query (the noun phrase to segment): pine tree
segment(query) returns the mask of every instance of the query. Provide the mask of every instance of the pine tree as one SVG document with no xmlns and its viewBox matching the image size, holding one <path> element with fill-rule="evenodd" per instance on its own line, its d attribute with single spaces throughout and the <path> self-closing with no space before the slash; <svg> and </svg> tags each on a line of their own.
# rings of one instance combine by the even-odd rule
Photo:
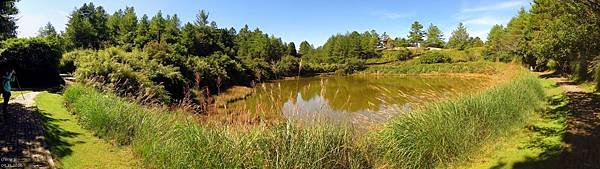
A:
<svg viewBox="0 0 600 169">
<path fill-rule="evenodd" d="M 119 43 L 122 45 L 128 44 L 132 45 L 135 43 L 137 24 L 138 24 L 138 20 L 135 11 L 133 7 L 126 7 L 119 26 L 120 33 L 119 34 Z"/>
<path fill-rule="evenodd" d="M 298 55 L 296 47 L 294 43 L 295 42 L 290 42 L 287 46 L 287 54 L 295 57 L 298 57 Z"/>
<path fill-rule="evenodd" d="M 469 35 L 466 28 L 463 24 L 464 23 L 459 23 L 459 24 L 456 30 L 453 31 L 451 36 L 449 39 L 447 46 L 450 48 L 456 49 L 463 50 L 467 48 L 469 43 Z"/>
<path fill-rule="evenodd" d="M 162 11 L 159 10 L 157 14 L 151 19 L 149 26 L 149 31 L 148 33 L 151 40 L 162 41 L 162 35 L 165 31 L 165 20 L 162 15 Z"/>
<path fill-rule="evenodd" d="M 109 37 L 109 43 L 113 44 L 117 44 L 119 40 L 119 36 L 121 32 L 120 27 L 122 21 L 123 15 L 124 15 L 122 10 L 119 9 L 119 10 L 110 15 L 107 20 L 107 26 Z"/>
<path fill-rule="evenodd" d="M 110 43 L 110 37 L 109 31 L 107 25 L 108 16 L 104 10 L 101 6 L 97 7 L 94 6 L 92 2 L 88 4 L 84 4 L 81 8 L 74 10 L 69 17 L 69 20 L 67 24 L 66 32 L 65 32 L 67 40 L 71 47 L 78 48 L 91 48 L 98 49 Z"/>
<path fill-rule="evenodd" d="M 424 43 L 424 46 L 427 47 L 431 47 L 442 48 L 444 45 L 443 34 L 441 30 L 436 26 L 432 24 L 431 24 L 427 30 L 427 38 Z"/>
<path fill-rule="evenodd" d="M 45 25 L 46 26 L 41 27 L 38 32 L 38 36 L 44 37 L 51 36 L 56 36 L 58 35 L 54 26 L 49 22 Z"/>
<path fill-rule="evenodd" d="M 208 20 L 209 14 L 209 13 L 204 10 L 200 10 L 198 14 L 196 16 L 196 20 L 195 22 L 196 26 L 205 26 L 209 24 Z"/>
<path fill-rule="evenodd" d="M 136 47 L 141 48 L 143 48 L 147 42 L 148 42 L 152 39 L 151 38 L 148 31 L 149 31 L 149 23 L 148 16 L 145 14 L 144 14 L 139 22 L 139 23 L 136 28 L 135 34 L 135 38 L 134 42 Z"/>
<path fill-rule="evenodd" d="M 470 38 L 469 45 L 467 45 L 471 48 L 482 47 L 484 46 L 484 42 L 478 37 L 474 37 L 476 38 Z"/>
<path fill-rule="evenodd" d="M 305 41 L 304 41 L 302 42 L 301 42 L 299 50 L 299 54 L 303 56 L 303 57 L 308 55 L 313 52 L 314 48 L 309 42 Z"/>
<path fill-rule="evenodd" d="M 65 34 L 66 34 L 69 45 L 74 48 L 96 48 L 100 45 L 96 43 L 97 41 L 96 31 L 93 26 L 89 18 L 91 12 L 88 7 L 88 4 L 83 4 L 83 6 L 76 10 L 71 13 L 67 25 Z"/>
<path fill-rule="evenodd" d="M 16 14 L 18 14 L 18 10 L 16 7 L 15 3 L 19 1 L 20 0 L 3 0 L 0 4 L 0 41 L 6 40 L 7 39 L 16 37 L 17 33 L 16 30 L 18 26 L 16 25 L 17 17 L 16 19 Z"/>
<path fill-rule="evenodd" d="M 423 37 L 425 36 L 425 32 L 422 31 L 423 25 L 422 25 L 417 21 L 416 21 L 411 25 L 411 29 L 408 36 L 408 41 L 415 47 L 420 47 L 420 46 L 423 41 Z"/>
<path fill-rule="evenodd" d="M 176 14 L 171 17 L 172 16 L 167 16 L 167 18 L 165 22 L 165 29 L 163 34 L 162 35 L 164 38 L 162 40 L 167 43 L 172 44 L 174 44 L 178 42 L 179 41 L 180 27 L 180 21 L 177 15 Z"/>
</svg>

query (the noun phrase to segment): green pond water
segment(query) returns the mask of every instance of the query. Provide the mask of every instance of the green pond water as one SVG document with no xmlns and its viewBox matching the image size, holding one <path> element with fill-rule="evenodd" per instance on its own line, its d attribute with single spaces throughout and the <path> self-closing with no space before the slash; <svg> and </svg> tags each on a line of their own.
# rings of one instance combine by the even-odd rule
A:
<svg viewBox="0 0 600 169">
<path fill-rule="evenodd" d="M 487 86 L 491 80 L 489 78 L 477 77 L 431 76 L 378 76 L 357 75 L 353 76 L 332 76 L 314 77 L 275 81 L 270 83 L 259 84 L 255 88 L 255 93 L 246 99 L 232 104 L 232 108 L 256 113 L 272 113 L 296 120 L 306 120 L 323 119 L 337 121 L 347 121 L 360 124 L 382 122 L 399 113 L 409 111 L 425 103 L 455 96 L 462 93 L 477 91 Z"/>
</svg>

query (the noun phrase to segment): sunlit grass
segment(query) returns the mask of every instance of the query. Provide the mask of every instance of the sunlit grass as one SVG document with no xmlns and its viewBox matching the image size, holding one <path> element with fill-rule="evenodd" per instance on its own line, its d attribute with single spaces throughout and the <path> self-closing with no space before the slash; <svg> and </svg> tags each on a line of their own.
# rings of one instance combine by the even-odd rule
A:
<svg viewBox="0 0 600 169">
<path fill-rule="evenodd" d="M 485 61 L 470 62 L 448 63 L 426 64 L 421 64 L 409 61 L 401 64 L 395 65 L 372 66 L 368 68 L 363 72 L 369 73 L 384 74 L 412 74 L 435 73 L 475 73 L 490 74 L 494 74 L 501 70 L 504 64 Z"/>
<path fill-rule="evenodd" d="M 394 167 L 407 168 L 431 168 L 466 159 L 474 152 L 491 141 L 496 139 L 517 127 L 524 126 L 527 118 L 535 108 L 539 108 L 544 94 L 538 79 L 529 74 L 523 73 L 520 77 L 506 84 L 494 87 L 480 94 L 468 95 L 457 99 L 431 104 L 422 109 L 400 115 L 386 124 L 382 131 L 376 134 L 375 145 L 378 149 L 377 154 L 382 157 L 382 161 L 378 162 Z"/>
<path fill-rule="evenodd" d="M 83 129 L 77 123 L 77 116 L 71 114 L 65 109 L 62 95 L 47 93 L 40 93 L 35 99 L 40 112 L 44 117 L 44 121 L 51 152 L 61 168 L 108 168 L 112 169 L 119 168 L 130 168 L 134 167 L 135 161 L 132 152 L 127 148 L 118 148 L 105 141 L 94 136 L 91 131 Z"/>
<path fill-rule="evenodd" d="M 561 151 L 566 124 L 566 113 L 564 107 L 569 102 L 560 87 L 553 81 L 549 79 L 545 79 L 541 81 L 546 95 L 547 102 L 546 109 L 537 111 L 528 118 L 526 127 L 521 128 L 504 137 L 499 141 L 486 147 L 482 152 L 469 161 L 464 164 L 459 164 L 453 168 L 551 168 L 557 165 L 557 158 Z"/>
</svg>

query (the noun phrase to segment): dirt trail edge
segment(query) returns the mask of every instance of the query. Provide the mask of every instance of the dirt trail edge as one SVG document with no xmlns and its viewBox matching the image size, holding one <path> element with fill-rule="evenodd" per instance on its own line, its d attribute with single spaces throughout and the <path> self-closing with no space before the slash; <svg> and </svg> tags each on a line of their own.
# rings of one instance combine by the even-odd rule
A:
<svg viewBox="0 0 600 169">
<path fill-rule="evenodd" d="M 34 99 L 41 92 L 32 92 L 21 95 L 20 94 L 10 101 L 10 106 L 8 114 L 0 114 L 0 168 L 55 168 L 54 162 L 48 148 L 45 136 L 43 118 L 37 111 Z"/>
<path fill-rule="evenodd" d="M 564 136 L 565 148 L 560 157 L 562 168 L 568 169 L 591 168 L 600 168 L 600 95 L 587 92 L 572 82 L 565 78 L 550 78 L 566 91 L 566 95 L 569 99 L 567 118 L 567 129 Z"/>
</svg>

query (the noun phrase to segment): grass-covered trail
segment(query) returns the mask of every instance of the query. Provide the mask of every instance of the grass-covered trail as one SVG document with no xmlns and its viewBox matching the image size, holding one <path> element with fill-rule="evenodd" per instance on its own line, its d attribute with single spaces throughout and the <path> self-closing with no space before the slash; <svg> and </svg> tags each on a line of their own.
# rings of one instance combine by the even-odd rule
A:
<svg viewBox="0 0 600 169">
<path fill-rule="evenodd" d="M 526 127 L 514 132 L 515 134 L 507 137 L 495 144 L 484 148 L 484 154 L 471 160 L 470 165 L 459 165 L 455 168 L 515 168 L 519 169 L 540 168 L 564 168 L 568 169 L 593 168 L 600 166 L 600 127 L 600 95 L 591 91 L 585 85 L 577 84 L 566 78 L 555 76 L 551 74 L 541 74 L 548 102 L 545 110 L 540 110 L 531 117 Z"/>
<path fill-rule="evenodd" d="M 131 152 L 128 148 L 122 148 L 116 147 L 102 139 L 96 137 L 92 132 L 81 127 L 78 123 L 77 117 L 68 112 L 65 108 L 62 95 L 43 92 L 34 99 L 39 109 L 39 113 L 42 117 L 45 125 L 50 151 L 55 158 L 58 167 L 63 168 L 108 168 L 112 169 L 123 168 L 135 168 L 137 164 Z"/>
</svg>

